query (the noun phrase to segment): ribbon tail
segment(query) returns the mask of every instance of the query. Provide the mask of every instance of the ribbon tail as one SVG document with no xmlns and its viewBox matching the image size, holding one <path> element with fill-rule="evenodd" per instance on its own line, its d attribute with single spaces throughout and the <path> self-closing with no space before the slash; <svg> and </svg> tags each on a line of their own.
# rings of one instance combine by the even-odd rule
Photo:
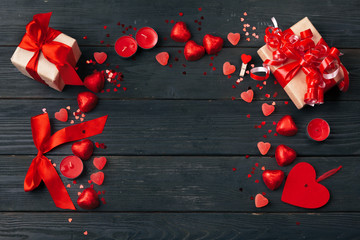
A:
<svg viewBox="0 0 360 240">
<path fill-rule="evenodd" d="M 41 178 L 38 173 L 37 168 L 37 162 L 39 157 L 38 156 L 34 158 L 29 168 L 24 181 L 24 191 L 27 192 L 31 191 L 37 188 L 39 185 L 41 181 Z"/>
<path fill-rule="evenodd" d="M 341 64 L 341 68 L 343 71 L 344 77 L 343 81 L 341 81 L 338 85 L 338 86 L 340 90 L 340 91 L 345 92 L 348 90 L 349 86 L 349 75 L 345 67 Z"/>
<path fill-rule="evenodd" d="M 83 83 L 73 67 L 67 63 L 66 64 L 60 67 L 59 66 L 59 70 L 61 77 L 66 85 L 83 85 Z"/>
</svg>

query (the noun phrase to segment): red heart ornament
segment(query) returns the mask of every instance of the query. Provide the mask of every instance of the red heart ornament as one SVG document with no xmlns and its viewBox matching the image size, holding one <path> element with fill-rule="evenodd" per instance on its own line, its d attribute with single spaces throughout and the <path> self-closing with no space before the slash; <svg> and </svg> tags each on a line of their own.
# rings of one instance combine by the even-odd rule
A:
<svg viewBox="0 0 360 240">
<path fill-rule="evenodd" d="M 237 45 L 240 39 L 240 34 L 238 33 L 234 33 L 230 32 L 227 36 L 227 38 L 230 43 L 235 46 L 236 45 Z"/>
<path fill-rule="evenodd" d="M 203 45 L 207 53 L 208 54 L 210 55 L 218 53 L 222 48 L 223 46 L 223 39 L 220 37 L 215 36 L 208 34 L 206 34 L 203 39 Z"/>
<path fill-rule="evenodd" d="M 91 156 L 93 152 L 94 146 L 92 141 L 88 139 L 84 139 L 84 140 L 77 142 L 73 143 L 71 148 L 73 153 L 75 155 L 83 160 L 88 160 Z"/>
<path fill-rule="evenodd" d="M 250 55 L 242 54 L 241 57 L 242 62 L 245 64 L 249 63 L 251 61 L 252 57 Z"/>
<path fill-rule="evenodd" d="M 107 58 L 107 54 L 104 52 L 95 52 L 94 55 L 94 57 L 97 63 L 100 64 L 104 63 L 105 62 Z"/>
<path fill-rule="evenodd" d="M 295 135 L 298 131 L 298 129 L 295 123 L 290 115 L 286 115 L 282 117 L 277 124 L 276 128 L 276 132 L 282 135 L 287 136 L 291 136 Z"/>
<path fill-rule="evenodd" d="M 283 171 L 281 170 L 266 170 L 262 172 L 262 177 L 265 184 L 270 190 L 274 190 L 278 188 L 279 188 L 283 181 L 285 176 Z"/>
<path fill-rule="evenodd" d="M 225 75 L 229 75 L 235 72 L 236 68 L 235 66 L 230 64 L 230 62 L 225 62 L 223 65 L 223 74 Z"/>
<path fill-rule="evenodd" d="M 55 114 L 55 118 L 60 121 L 65 122 L 67 122 L 68 118 L 68 113 L 66 109 L 65 108 L 61 108 L 58 113 L 57 111 Z"/>
<path fill-rule="evenodd" d="M 84 82 L 84 86 L 90 90 L 96 93 L 100 92 L 104 87 L 105 82 L 104 75 L 104 74 L 100 72 L 96 72 L 92 74 L 85 77 Z"/>
<path fill-rule="evenodd" d="M 267 204 L 268 206 L 269 201 L 266 197 L 259 193 L 259 195 L 258 193 L 255 197 L 255 205 L 257 208 L 261 208 L 266 206 Z"/>
<path fill-rule="evenodd" d="M 205 50 L 203 46 L 197 44 L 195 41 L 191 40 L 187 42 L 184 49 L 184 55 L 187 61 L 194 61 L 198 60 L 204 56 L 205 52 Z"/>
<path fill-rule="evenodd" d="M 78 105 L 81 112 L 85 113 L 90 111 L 94 109 L 96 106 L 98 102 L 98 97 L 94 94 L 91 92 L 82 92 L 78 94 L 77 99 Z"/>
<path fill-rule="evenodd" d="M 104 157 L 95 157 L 93 161 L 93 165 L 99 170 L 102 170 L 106 164 L 107 163 L 107 159 Z"/>
<path fill-rule="evenodd" d="M 295 151 L 291 148 L 285 145 L 281 144 L 276 149 L 275 154 L 275 158 L 279 166 L 285 166 L 290 164 L 296 159 L 297 155 Z"/>
<path fill-rule="evenodd" d="M 253 99 L 254 94 L 253 90 L 249 89 L 250 90 L 241 93 L 240 97 L 246 102 L 251 103 Z"/>
<path fill-rule="evenodd" d="M 285 183 L 284 189 L 282 195 L 281 200 L 286 203 L 296 206 L 304 208 L 312 209 L 319 208 L 323 206 L 328 202 L 330 198 L 330 194 L 327 188 L 316 181 L 316 173 L 314 168 L 310 164 L 305 162 L 302 162 L 295 165 L 290 172 Z"/>
<path fill-rule="evenodd" d="M 79 196 L 77 200 L 77 203 L 81 208 L 90 210 L 98 207 L 100 203 L 98 195 L 94 189 L 92 188 L 86 188 Z"/>
<path fill-rule="evenodd" d="M 170 37 L 175 41 L 180 42 L 186 42 L 191 38 L 191 34 L 189 30 L 184 22 L 177 22 L 173 27 L 171 31 Z"/>
<path fill-rule="evenodd" d="M 100 172 L 95 173 L 91 174 L 90 178 L 92 182 L 93 182 L 98 185 L 102 185 L 104 180 L 104 173 L 100 171 Z"/>
<path fill-rule="evenodd" d="M 162 53 L 158 53 L 156 56 L 156 60 L 158 61 L 158 63 L 164 66 L 168 64 L 169 57 L 169 53 L 167 52 L 160 52 Z"/>
<path fill-rule="evenodd" d="M 268 152 L 271 146 L 271 144 L 267 142 L 261 142 L 263 141 L 259 142 L 258 142 L 257 146 L 259 150 L 262 155 L 266 155 Z"/>
<path fill-rule="evenodd" d="M 273 105 L 270 105 L 266 103 L 263 103 L 262 106 L 262 111 L 264 115 L 264 116 L 268 116 L 272 114 L 274 112 L 275 108 Z"/>
</svg>

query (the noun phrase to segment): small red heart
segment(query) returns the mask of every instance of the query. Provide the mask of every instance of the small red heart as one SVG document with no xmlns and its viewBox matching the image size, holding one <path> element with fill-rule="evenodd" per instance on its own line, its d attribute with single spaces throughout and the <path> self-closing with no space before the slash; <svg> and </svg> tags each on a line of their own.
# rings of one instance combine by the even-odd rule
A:
<svg viewBox="0 0 360 240">
<path fill-rule="evenodd" d="M 73 153 L 75 155 L 83 160 L 88 160 L 91 156 L 93 152 L 94 146 L 92 141 L 88 139 L 84 139 L 84 140 L 77 142 L 73 143 L 71 148 Z"/>
<path fill-rule="evenodd" d="M 107 58 L 107 54 L 104 52 L 95 52 L 94 55 L 94 57 L 97 63 L 100 64 L 104 63 L 105 62 Z"/>
<path fill-rule="evenodd" d="M 275 190 L 278 188 L 279 188 L 283 181 L 285 176 L 283 171 L 281 170 L 266 170 L 262 172 L 262 177 L 265 184 L 270 190 Z"/>
<path fill-rule="evenodd" d="M 250 55 L 242 54 L 241 57 L 243 63 L 246 64 L 250 62 L 252 58 Z"/>
<path fill-rule="evenodd" d="M 77 203 L 81 208 L 90 210 L 98 207 L 100 203 L 98 195 L 94 189 L 92 188 L 86 188 L 79 196 L 77 200 Z"/>
<path fill-rule="evenodd" d="M 242 92 L 240 96 L 241 96 L 242 99 L 246 102 L 251 103 L 253 99 L 254 93 L 252 89 L 247 90 L 249 91 Z"/>
<path fill-rule="evenodd" d="M 187 42 L 184 49 L 184 55 L 187 61 L 194 61 L 198 60 L 204 56 L 205 52 L 205 50 L 203 46 L 197 44 L 195 41 L 191 40 Z"/>
<path fill-rule="evenodd" d="M 262 111 L 264 115 L 264 116 L 268 116 L 272 114 L 274 112 L 275 108 L 273 105 L 270 105 L 266 103 L 263 103 L 262 106 Z"/>
<path fill-rule="evenodd" d="M 285 145 L 281 144 L 276 149 L 275 154 L 275 158 L 279 166 L 285 166 L 290 164 L 296 159 L 297 155 L 295 151 L 291 148 Z"/>
<path fill-rule="evenodd" d="M 99 172 L 91 174 L 90 178 L 92 182 L 98 185 L 102 185 L 104 180 L 104 173 L 100 171 Z"/>
<path fill-rule="evenodd" d="M 292 169 L 287 177 L 281 199 L 284 202 L 296 206 L 304 208 L 312 209 L 319 208 L 323 206 L 328 202 L 330 198 L 330 194 L 327 188 L 316 181 L 316 174 L 315 170 L 311 164 L 304 162 L 302 162 L 295 165 Z"/>
<path fill-rule="evenodd" d="M 102 170 L 106 164 L 107 163 L 107 159 L 104 157 L 95 157 L 93 161 L 93 165 L 99 170 Z"/>
<path fill-rule="evenodd" d="M 218 53 L 222 48 L 223 46 L 223 39 L 220 37 L 215 36 L 208 34 L 206 34 L 203 39 L 203 45 L 207 53 L 208 54 L 210 55 Z"/>
<path fill-rule="evenodd" d="M 164 66 L 168 64 L 169 57 L 169 53 L 167 52 L 160 52 L 162 53 L 158 53 L 156 56 L 156 60 L 158 61 L 158 63 Z"/>
<path fill-rule="evenodd" d="M 84 86 L 90 90 L 96 93 L 101 92 L 99 91 L 103 90 L 105 82 L 104 75 L 104 74 L 100 72 L 96 72 L 92 74 L 85 77 L 84 82 Z"/>
<path fill-rule="evenodd" d="M 240 39 L 240 34 L 238 33 L 234 33 L 230 32 L 227 36 L 227 38 L 230 43 L 235 46 L 236 45 L 237 45 Z"/>
<path fill-rule="evenodd" d="M 223 74 L 225 75 L 229 75 L 235 72 L 236 68 L 235 66 L 230 64 L 230 62 L 225 62 L 223 65 Z"/>
<path fill-rule="evenodd" d="M 255 197 L 255 205 L 257 208 L 261 208 L 266 206 L 267 204 L 268 206 L 269 201 L 266 197 L 259 193 L 259 195 L 258 193 Z"/>
<path fill-rule="evenodd" d="M 281 118 L 277 124 L 276 128 L 276 132 L 282 135 L 287 136 L 291 136 L 295 135 L 298 131 L 298 129 L 294 121 L 290 115 L 285 115 L 285 116 Z"/>
<path fill-rule="evenodd" d="M 65 122 L 67 122 L 68 118 L 68 113 L 66 109 L 65 108 L 61 108 L 58 113 L 57 111 L 55 114 L 55 118 L 60 121 Z"/>
<path fill-rule="evenodd" d="M 257 146 L 259 150 L 262 155 L 266 155 L 268 152 L 271 146 L 271 144 L 267 142 L 263 142 L 261 141 L 259 142 L 258 142 Z"/>
<path fill-rule="evenodd" d="M 171 31 L 170 37 L 175 41 L 178 42 L 186 42 L 191 38 L 191 34 L 189 30 L 184 22 L 177 22 L 173 27 Z"/>
<path fill-rule="evenodd" d="M 94 109 L 96 106 L 98 102 L 98 97 L 94 94 L 91 92 L 82 92 L 78 94 L 77 99 L 78 105 L 81 112 L 85 113 L 90 111 Z"/>
</svg>

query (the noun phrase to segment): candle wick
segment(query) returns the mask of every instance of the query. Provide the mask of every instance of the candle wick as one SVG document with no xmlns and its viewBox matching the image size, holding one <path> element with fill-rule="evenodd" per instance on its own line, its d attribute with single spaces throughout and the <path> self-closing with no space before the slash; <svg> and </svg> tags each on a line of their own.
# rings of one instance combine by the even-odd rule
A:
<svg viewBox="0 0 360 240">
<path fill-rule="evenodd" d="M 122 52 L 124 52 L 127 48 L 127 46 L 124 46 L 124 49 L 123 47 Z"/>
<path fill-rule="evenodd" d="M 143 34 L 140 35 L 144 37 L 147 38 L 147 36 Z"/>
<path fill-rule="evenodd" d="M 72 162 L 69 162 L 69 167 L 72 168 L 73 168 Z"/>
</svg>

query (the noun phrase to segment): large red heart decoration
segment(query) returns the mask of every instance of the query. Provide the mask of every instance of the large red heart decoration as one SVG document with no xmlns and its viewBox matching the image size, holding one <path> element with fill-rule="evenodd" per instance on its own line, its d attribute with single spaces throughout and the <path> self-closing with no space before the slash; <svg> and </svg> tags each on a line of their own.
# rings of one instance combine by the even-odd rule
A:
<svg viewBox="0 0 360 240">
<path fill-rule="evenodd" d="M 105 62 L 107 58 L 107 54 L 104 52 L 95 52 L 94 55 L 94 57 L 97 63 L 100 64 L 104 63 Z"/>
<path fill-rule="evenodd" d="M 77 156 L 83 160 L 88 160 L 91 156 L 93 152 L 94 146 L 92 141 L 88 139 L 84 139 L 84 140 L 77 142 L 73 143 L 71 148 L 73 153 Z"/>
<path fill-rule="evenodd" d="M 103 169 L 107 162 L 107 161 L 106 157 L 95 157 L 93 161 L 93 165 L 99 170 L 102 170 Z"/>
<path fill-rule="evenodd" d="M 186 42 L 191 38 L 191 34 L 189 30 L 184 22 L 177 22 L 173 27 L 171 31 L 170 37 L 175 41 L 180 42 Z"/>
<path fill-rule="evenodd" d="M 91 92 L 82 92 L 78 94 L 77 99 L 78 105 L 81 112 L 85 113 L 90 111 L 94 108 L 95 108 L 98 102 L 98 97 L 94 94 Z"/>
<path fill-rule="evenodd" d="M 100 203 L 98 195 L 96 191 L 92 188 L 86 188 L 79 196 L 77 200 L 77 203 L 81 208 L 90 210 L 98 207 Z"/>
<path fill-rule="evenodd" d="M 93 182 L 98 185 L 102 185 L 104 180 L 104 173 L 100 171 L 99 172 L 91 174 L 90 178 L 92 182 Z"/>
<path fill-rule="evenodd" d="M 223 46 L 223 39 L 220 37 L 215 36 L 208 34 L 206 34 L 203 39 L 203 46 L 204 46 L 207 53 L 208 54 L 210 55 L 218 53 L 222 48 Z"/>
<path fill-rule="evenodd" d="M 105 80 L 104 78 L 104 74 L 100 72 L 96 72 L 92 74 L 85 77 L 84 82 L 84 86 L 90 90 L 96 93 L 100 92 L 104 87 Z"/>
<path fill-rule="evenodd" d="M 279 166 L 285 166 L 290 164 L 296 159 L 297 155 L 295 151 L 291 148 L 285 145 L 281 144 L 276 149 L 275 154 L 275 158 Z"/>
<path fill-rule="evenodd" d="M 319 208 L 323 206 L 328 202 L 330 198 L 330 194 L 327 188 L 316 181 L 316 174 L 315 170 L 311 164 L 305 162 L 301 162 L 294 166 L 287 177 L 281 199 L 284 202 L 296 206 L 304 208 L 312 209 Z"/>
<path fill-rule="evenodd" d="M 184 49 L 184 55 L 187 61 L 194 61 L 198 60 L 204 56 L 205 52 L 205 50 L 203 46 L 197 44 L 195 41 L 191 40 L 187 42 Z"/>
<path fill-rule="evenodd" d="M 250 62 L 252 58 L 251 55 L 242 54 L 241 57 L 242 62 L 245 64 L 249 63 Z"/>
<path fill-rule="evenodd" d="M 55 118 L 60 121 L 65 122 L 67 122 L 68 118 L 68 113 L 66 109 L 65 108 L 61 108 L 58 113 L 57 111 L 55 114 Z"/>
<path fill-rule="evenodd" d="M 295 135 L 298 131 L 298 129 L 294 121 L 290 115 L 286 115 L 282 117 L 277 124 L 276 128 L 276 132 L 282 135 L 287 136 L 291 136 Z"/>
<path fill-rule="evenodd" d="M 274 190 L 280 187 L 284 179 L 284 172 L 281 170 L 266 170 L 262 172 L 262 177 L 265 184 L 270 190 Z"/>
</svg>

